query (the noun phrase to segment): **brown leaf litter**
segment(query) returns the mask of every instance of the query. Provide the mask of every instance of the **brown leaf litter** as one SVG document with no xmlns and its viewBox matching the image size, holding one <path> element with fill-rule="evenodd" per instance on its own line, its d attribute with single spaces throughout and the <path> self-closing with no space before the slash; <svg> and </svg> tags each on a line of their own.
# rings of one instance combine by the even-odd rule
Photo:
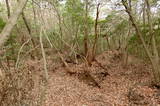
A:
<svg viewBox="0 0 160 106">
<path fill-rule="evenodd" d="M 151 70 L 150 66 L 142 62 L 138 63 L 130 63 L 127 68 L 123 68 L 122 65 L 121 54 L 117 51 L 107 51 L 96 57 L 97 62 L 93 62 L 91 67 L 86 67 L 85 63 L 79 64 L 69 64 L 69 68 L 74 71 L 75 74 L 71 75 L 67 74 L 65 67 L 62 67 L 61 63 L 54 63 L 50 60 L 48 61 L 49 73 L 50 79 L 49 77 L 49 82 L 46 93 L 46 100 L 43 106 L 160 106 L 160 92 L 157 88 L 149 87 L 147 84 L 151 82 L 152 77 L 150 75 L 150 70 Z M 35 63 L 32 63 L 32 70 L 42 70 L 42 66 L 41 68 L 39 62 L 37 66 Z M 95 82 L 99 84 L 95 86 Z M 89 73 L 90 74 L 86 74 L 86 72 Z"/>
</svg>

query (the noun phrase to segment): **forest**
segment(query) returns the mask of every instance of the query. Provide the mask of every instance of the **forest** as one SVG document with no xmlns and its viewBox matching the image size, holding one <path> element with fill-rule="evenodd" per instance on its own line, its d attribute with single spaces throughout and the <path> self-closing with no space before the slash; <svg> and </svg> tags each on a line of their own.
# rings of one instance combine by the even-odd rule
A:
<svg viewBox="0 0 160 106">
<path fill-rule="evenodd" d="M 160 22 L 160 0 L 0 0 L 0 106 L 160 106 Z"/>
</svg>

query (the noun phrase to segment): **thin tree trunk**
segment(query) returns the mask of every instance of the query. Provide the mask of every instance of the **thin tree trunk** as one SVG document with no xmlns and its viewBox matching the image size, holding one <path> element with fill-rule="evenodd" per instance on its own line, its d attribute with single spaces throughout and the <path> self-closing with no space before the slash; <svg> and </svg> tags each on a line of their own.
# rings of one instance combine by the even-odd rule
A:
<svg viewBox="0 0 160 106">
<path fill-rule="evenodd" d="M 22 17 L 24 22 L 29 34 L 34 48 L 36 47 L 36 45 L 32 37 L 32 32 L 30 28 L 26 18 L 25 19 L 25 15 L 23 11 L 22 13 Z"/>
<path fill-rule="evenodd" d="M 144 1 L 143 8 L 143 25 L 145 30 L 146 22 L 146 17 L 145 19 L 146 13 L 146 3 Z"/>
<path fill-rule="evenodd" d="M 109 51 L 111 48 L 111 46 L 109 41 L 109 37 L 106 33 L 106 37 L 105 37 L 107 41 Z"/>
<path fill-rule="evenodd" d="M 32 32 L 30 27 L 25 16 L 24 11 L 22 11 L 22 18 L 27 29 L 30 37 L 31 38 L 31 42 L 32 42 L 34 49 L 36 46 L 36 45 L 33 38 L 32 37 Z M 18 0 L 17 0 L 18 2 L 20 1 Z M 32 2 L 33 2 L 33 1 L 32 0 Z M 34 13 L 34 15 L 35 15 L 35 14 Z"/>
<path fill-rule="evenodd" d="M 92 60 L 95 58 L 97 46 L 98 38 L 98 25 L 99 11 L 100 3 L 98 3 L 97 8 L 96 18 L 95 23 L 95 38 L 92 50 L 92 56 L 93 56 Z"/>
<path fill-rule="evenodd" d="M 131 26 L 130 17 L 128 20 L 129 24 L 128 22 L 128 29 L 127 38 L 126 36 L 124 43 L 125 41 L 124 47 L 122 47 L 123 59 L 123 67 L 125 68 L 127 66 L 128 62 L 128 53 L 127 49 L 128 47 L 128 43 L 129 37 L 131 33 Z M 133 1 L 129 0 L 129 8 L 131 12 L 132 10 L 132 2 Z"/>
<path fill-rule="evenodd" d="M 153 31 L 153 26 L 151 16 L 150 5 L 148 0 L 145 0 L 147 5 L 147 14 L 148 18 L 149 30 L 150 35 L 152 38 L 152 44 L 153 48 L 152 46 L 153 50 L 153 53 L 155 57 L 157 62 L 159 61 L 158 51 L 157 50 L 155 38 L 155 35 Z"/>
<path fill-rule="evenodd" d="M 36 18 L 37 18 L 36 15 L 36 11 L 34 5 L 34 1 L 32 0 L 32 7 L 34 18 L 34 24 L 37 25 L 37 21 L 38 22 Z M 35 29 L 36 33 L 38 33 L 38 29 L 37 28 Z"/>
<path fill-rule="evenodd" d="M 0 39 L 0 46 L 1 48 L 8 39 L 13 28 L 16 24 L 18 19 L 24 8 L 28 0 L 22 0 L 18 5 L 15 11 L 11 16 L 7 23 L 0 34 L 1 38 Z"/>
<path fill-rule="evenodd" d="M 88 0 L 85 0 L 86 4 L 85 9 L 85 24 L 84 37 L 84 46 L 85 56 L 87 56 L 88 52 Z"/>
<path fill-rule="evenodd" d="M 129 20 L 128 29 L 129 27 L 128 31 L 127 38 L 126 36 L 124 43 L 125 41 L 125 44 L 123 48 L 122 46 L 123 58 L 123 67 L 125 68 L 127 66 L 128 62 L 128 50 L 127 52 L 128 46 L 128 40 L 131 33 L 131 24 Z"/>
<path fill-rule="evenodd" d="M 8 15 L 7 13 L 9 19 L 10 15 L 10 10 L 9 1 L 7 0 L 5 0 L 7 9 L 7 10 Z"/>
<path fill-rule="evenodd" d="M 45 80 L 48 81 L 49 75 L 48 74 L 47 63 L 46 56 L 43 43 L 42 39 L 43 33 L 43 29 L 41 28 L 39 40 L 40 42 L 42 54 L 43 59 L 44 71 Z"/>
<path fill-rule="evenodd" d="M 55 9 L 58 19 L 59 30 L 60 34 L 62 40 L 63 38 L 63 32 L 62 23 L 62 19 L 58 9 L 57 8 L 55 4 L 56 3 L 53 3 L 54 11 Z M 63 47 L 63 42 L 59 42 L 61 43 L 61 47 Z"/>
</svg>

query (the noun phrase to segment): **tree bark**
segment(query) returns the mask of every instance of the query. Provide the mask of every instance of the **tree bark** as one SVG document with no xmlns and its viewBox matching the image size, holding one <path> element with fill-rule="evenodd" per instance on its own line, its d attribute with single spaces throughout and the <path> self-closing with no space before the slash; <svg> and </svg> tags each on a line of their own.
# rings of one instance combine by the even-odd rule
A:
<svg viewBox="0 0 160 106">
<path fill-rule="evenodd" d="M 28 0 L 22 0 L 17 7 L 14 13 L 12 14 L 7 23 L 0 34 L 0 46 L 1 48 L 8 39 L 13 28 L 16 24 L 18 19 L 24 8 Z"/>
</svg>

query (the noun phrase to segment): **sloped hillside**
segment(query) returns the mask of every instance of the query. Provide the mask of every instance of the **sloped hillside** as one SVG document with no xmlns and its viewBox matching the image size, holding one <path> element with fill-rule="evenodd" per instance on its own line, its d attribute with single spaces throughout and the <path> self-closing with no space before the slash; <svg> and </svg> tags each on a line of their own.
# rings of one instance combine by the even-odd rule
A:
<svg viewBox="0 0 160 106">
<path fill-rule="evenodd" d="M 150 86 L 151 84 L 150 78 L 151 80 L 150 72 L 151 68 L 144 63 L 142 61 L 136 64 L 135 62 L 131 63 L 125 68 L 122 67 L 121 56 L 120 52 L 114 51 L 108 51 L 103 53 L 96 58 L 96 62 L 93 63 L 91 67 L 87 68 L 85 64 L 83 63 L 79 65 L 71 64 L 70 62 L 69 66 L 70 70 L 74 71 L 74 73 L 72 74 L 68 74 L 65 67 L 59 66 L 55 68 L 50 73 L 49 86 L 47 90 L 47 95 L 46 106 L 57 106 L 61 105 L 68 106 L 124 106 L 156 106 L 160 105 L 160 94 L 159 90 L 155 87 Z M 133 58 L 134 60 L 133 56 L 128 58 Z"/>
</svg>

